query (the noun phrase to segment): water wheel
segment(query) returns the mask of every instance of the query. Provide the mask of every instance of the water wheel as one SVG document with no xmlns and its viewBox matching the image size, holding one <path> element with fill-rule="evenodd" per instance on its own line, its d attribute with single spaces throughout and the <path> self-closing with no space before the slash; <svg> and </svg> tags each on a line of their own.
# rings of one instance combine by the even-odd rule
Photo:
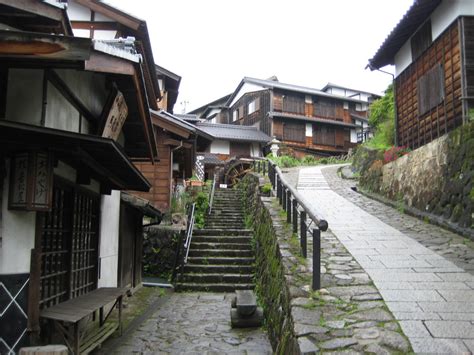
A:
<svg viewBox="0 0 474 355">
<path fill-rule="evenodd" d="M 252 167 L 253 165 L 251 161 L 238 160 L 231 163 L 225 168 L 224 180 L 228 187 L 232 187 L 238 183 L 248 172 L 252 171 Z"/>
</svg>

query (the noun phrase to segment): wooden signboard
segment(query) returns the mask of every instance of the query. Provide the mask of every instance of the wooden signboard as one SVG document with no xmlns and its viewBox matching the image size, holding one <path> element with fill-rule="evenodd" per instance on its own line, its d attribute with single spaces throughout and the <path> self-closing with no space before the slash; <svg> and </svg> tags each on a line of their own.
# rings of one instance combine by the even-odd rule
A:
<svg viewBox="0 0 474 355">
<path fill-rule="evenodd" d="M 52 199 L 53 171 L 52 158 L 50 154 L 46 152 L 27 152 L 23 153 L 18 153 L 12 158 L 9 189 L 9 209 L 25 210 L 32 211 L 48 211 L 51 209 Z"/>
<path fill-rule="evenodd" d="M 107 117 L 102 135 L 102 137 L 106 138 L 110 138 L 116 141 L 118 138 L 122 129 L 124 123 L 128 115 L 128 108 L 123 95 L 119 90 L 117 93 L 111 107 Z"/>
</svg>

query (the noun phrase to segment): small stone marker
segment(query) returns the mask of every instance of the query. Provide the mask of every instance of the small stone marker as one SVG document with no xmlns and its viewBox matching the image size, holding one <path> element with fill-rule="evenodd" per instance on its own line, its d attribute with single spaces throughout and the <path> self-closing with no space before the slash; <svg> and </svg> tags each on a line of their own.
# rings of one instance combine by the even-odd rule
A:
<svg viewBox="0 0 474 355">
<path fill-rule="evenodd" d="M 46 345 L 48 346 L 43 346 L 27 347 L 21 348 L 19 352 L 19 355 L 67 355 L 69 354 L 68 349 L 65 345 Z"/>
<path fill-rule="evenodd" d="M 236 290 L 236 297 L 232 300 L 231 317 L 231 324 L 233 328 L 258 327 L 262 325 L 263 319 L 263 311 L 261 307 L 257 307 L 256 297 L 252 290 Z"/>
</svg>

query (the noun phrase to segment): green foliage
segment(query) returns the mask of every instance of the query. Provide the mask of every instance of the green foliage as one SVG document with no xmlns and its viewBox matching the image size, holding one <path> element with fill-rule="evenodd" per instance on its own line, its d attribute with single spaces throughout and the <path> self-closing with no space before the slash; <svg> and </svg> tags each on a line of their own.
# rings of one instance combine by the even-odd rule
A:
<svg viewBox="0 0 474 355">
<path fill-rule="evenodd" d="M 207 194 L 203 192 L 199 192 L 195 197 L 194 202 L 196 203 L 195 210 L 195 226 L 200 229 L 204 227 L 205 223 L 205 216 L 207 212 L 209 205 L 209 203 L 208 194 Z"/>
<path fill-rule="evenodd" d="M 393 87 L 391 84 L 385 92 L 385 95 L 381 98 L 375 101 L 370 105 L 369 114 L 369 125 L 375 129 L 374 137 L 364 144 L 372 148 L 380 150 L 386 150 L 394 145 L 395 131 L 394 127 L 395 123 L 395 107 Z"/>
<path fill-rule="evenodd" d="M 375 149 L 384 151 L 388 149 L 394 145 L 395 132 L 394 129 L 394 120 L 386 120 L 388 121 L 381 122 L 375 130 L 375 136 L 365 143 L 366 146 Z"/>
<path fill-rule="evenodd" d="M 271 157 L 270 158 L 273 162 L 281 168 L 286 168 L 302 166 L 313 166 L 323 164 L 340 164 L 347 163 L 346 157 L 334 157 L 336 156 L 320 158 L 311 155 L 307 155 L 301 159 L 296 158 L 291 156 L 286 156 L 275 157 L 277 158 Z"/>
<path fill-rule="evenodd" d="M 262 186 L 261 191 L 262 193 L 266 194 L 270 193 L 271 189 L 272 191 L 272 187 L 271 183 L 267 183 Z"/>
<path fill-rule="evenodd" d="M 370 105 L 369 122 L 371 126 L 376 128 L 382 123 L 390 120 L 394 120 L 395 116 L 394 94 L 393 89 L 393 85 L 389 85 L 385 92 L 385 95 L 379 99 L 375 101 Z"/>
</svg>

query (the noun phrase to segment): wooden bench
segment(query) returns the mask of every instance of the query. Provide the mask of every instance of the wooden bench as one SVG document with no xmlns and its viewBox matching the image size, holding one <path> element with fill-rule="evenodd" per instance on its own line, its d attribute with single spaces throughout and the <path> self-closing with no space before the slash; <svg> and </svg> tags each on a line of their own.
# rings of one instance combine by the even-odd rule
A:
<svg viewBox="0 0 474 355">
<path fill-rule="evenodd" d="M 74 355 L 87 354 L 96 348 L 118 329 L 121 336 L 122 334 L 122 302 L 123 296 L 130 290 L 127 288 L 99 288 L 89 293 L 53 306 L 42 311 L 39 316 L 50 321 L 52 329 L 56 328 L 68 347 Z M 79 324 L 81 320 L 92 315 L 94 319 L 97 310 L 99 310 L 99 327 L 88 334 L 85 330 L 81 333 Z M 118 303 L 118 323 L 105 322 Z M 113 306 L 104 317 L 104 307 L 113 302 Z"/>
</svg>

